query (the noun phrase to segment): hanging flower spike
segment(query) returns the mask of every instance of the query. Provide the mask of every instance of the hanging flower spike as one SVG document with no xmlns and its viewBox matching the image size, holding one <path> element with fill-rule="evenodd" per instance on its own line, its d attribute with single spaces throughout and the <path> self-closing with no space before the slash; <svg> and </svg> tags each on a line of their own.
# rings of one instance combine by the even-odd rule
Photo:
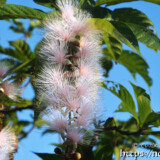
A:
<svg viewBox="0 0 160 160">
<path fill-rule="evenodd" d="M 44 95 L 44 101 L 47 102 L 48 101 L 46 108 L 43 112 L 43 117 L 46 121 L 47 125 L 52 129 L 60 133 L 63 138 L 63 140 L 70 144 L 72 143 L 75 144 L 85 143 L 85 133 L 93 128 L 93 121 L 97 118 L 97 114 L 96 101 L 98 98 L 98 94 L 99 88 L 98 83 L 100 79 L 100 74 L 98 62 L 99 62 L 99 53 L 101 53 L 100 37 L 100 33 L 94 27 L 89 25 L 89 18 L 91 18 L 90 14 L 78 8 L 78 6 L 74 0 L 57 0 L 57 6 L 61 12 L 58 14 L 50 17 L 46 19 L 44 23 L 46 31 L 45 35 L 45 39 L 39 54 L 45 64 L 43 68 L 36 81 L 36 84 L 39 91 L 39 96 Z"/>
</svg>

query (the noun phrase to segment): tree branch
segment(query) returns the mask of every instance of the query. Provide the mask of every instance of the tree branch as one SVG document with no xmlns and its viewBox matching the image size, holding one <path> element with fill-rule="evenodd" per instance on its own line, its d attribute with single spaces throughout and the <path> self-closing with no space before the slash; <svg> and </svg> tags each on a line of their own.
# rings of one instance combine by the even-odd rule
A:
<svg viewBox="0 0 160 160">
<path fill-rule="evenodd" d="M 4 113 L 5 114 L 13 112 L 20 111 L 28 109 L 33 109 L 33 106 L 29 106 L 27 107 L 23 107 L 15 108 L 8 110 L 0 110 L 0 113 Z"/>
<path fill-rule="evenodd" d="M 144 134 L 145 132 L 146 131 L 142 129 L 138 129 L 140 130 L 134 132 L 124 131 L 119 128 L 121 127 L 114 126 L 112 127 L 106 127 L 102 130 L 105 131 L 110 131 L 114 130 L 120 133 L 120 134 L 127 135 L 135 135 Z"/>
</svg>

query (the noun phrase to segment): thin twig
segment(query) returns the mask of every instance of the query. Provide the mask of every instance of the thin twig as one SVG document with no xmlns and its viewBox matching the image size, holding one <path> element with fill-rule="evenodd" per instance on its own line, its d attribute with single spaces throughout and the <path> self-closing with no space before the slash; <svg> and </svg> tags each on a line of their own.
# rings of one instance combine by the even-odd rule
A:
<svg viewBox="0 0 160 160">
<path fill-rule="evenodd" d="M 27 107 L 23 107 L 15 108 L 8 110 L 0 110 L 0 113 L 4 113 L 5 114 L 13 112 L 20 111 L 28 109 L 33 109 L 33 106 L 29 106 Z"/>
<path fill-rule="evenodd" d="M 32 132 L 35 127 L 34 124 L 29 131 L 23 136 L 20 138 L 19 137 L 19 141 L 20 141 L 25 138 Z"/>
</svg>

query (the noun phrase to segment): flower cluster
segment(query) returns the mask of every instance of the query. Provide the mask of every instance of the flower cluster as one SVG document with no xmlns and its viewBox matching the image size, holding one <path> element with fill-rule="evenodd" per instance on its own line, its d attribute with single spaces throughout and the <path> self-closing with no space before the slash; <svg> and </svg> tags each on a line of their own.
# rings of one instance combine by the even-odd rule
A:
<svg viewBox="0 0 160 160">
<path fill-rule="evenodd" d="M 0 95 L 6 94 L 4 95 L 6 95 L 10 98 L 14 100 L 16 99 L 18 92 L 17 93 L 17 88 L 15 84 L 10 82 L 7 80 L 6 81 L 7 74 L 9 70 L 8 66 L 4 63 L 1 63 L 0 66 Z"/>
<path fill-rule="evenodd" d="M 5 160 L 9 159 L 9 154 L 13 153 L 17 147 L 17 139 L 16 137 L 11 130 L 11 128 L 7 126 L 8 127 L 3 128 L 0 132 L 0 158 L 1 160 Z"/>
<path fill-rule="evenodd" d="M 100 78 L 98 62 L 99 58 L 98 54 L 101 53 L 101 49 L 100 40 L 101 37 L 99 31 L 89 24 L 89 18 L 91 18 L 90 14 L 77 8 L 77 5 L 74 1 L 70 0 L 57 1 L 57 5 L 60 11 L 59 15 L 50 16 L 44 23 L 46 27 L 45 40 L 44 40 L 39 54 L 41 58 L 45 63 L 36 81 L 37 88 L 39 89 L 39 97 L 42 98 L 42 96 L 44 101 L 49 107 L 43 112 L 42 116 L 46 121 L 50 128 L 60 133 L 63 139 L 71 142 L 72 143 L 83 143 L 84 130 L 88 130 L 93 123 L 97 116 L 96 101 L 98 97 L 98 82 Z"/>
</svg>

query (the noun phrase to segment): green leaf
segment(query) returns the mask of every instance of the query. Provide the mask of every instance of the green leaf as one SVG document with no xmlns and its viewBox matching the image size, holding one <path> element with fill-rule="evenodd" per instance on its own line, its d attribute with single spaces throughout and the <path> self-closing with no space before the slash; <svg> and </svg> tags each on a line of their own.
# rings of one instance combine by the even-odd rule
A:
<svg viewBox="0 0 160 160">
<path fill-rule="evenodd" d="M 110 35 L 115 38 L 115 39 L 120 40 L 127 45 L 132 49 L 136 51 L 138 54 L 139 52 L 139 50 L 137 45 L 131 43 L 133 42 L 130 41 L 117 30 L 111 23 L 112 22 L 110 22 L 105 19 L 93 18 L 91 19 L 90 20 L 91 25 L 95 26 L 98 29 L 104 32 L 104 34 L 106 33 Z"/>
<path fill-rule="evenodd" d="M 122 112 L 128 112 L 132 114 L 137 121 L 138 123 L 138 119 L 136 111 L 136 107 L 132 97 L 128 90 L 123 86 L 121 84 L 110 81 L 106 81 L 106 85 L 105 83 L 102 83 L 102 87 L 103 87 L 111 92 L 123 101 L 121 103 L 119 106 L 119 111 Z"/>
<path fill-rule="evenodd" d="M 108 60 L 107 56 L 103 56 L 102 58 L 101 56 L 100 63 L 101 65 L 104 70 L 105 71 L 103 75 L 106 77 L 110 76 L 108 75 L 110 70 L 111 70 L 113 66 L 113 62 L 109 59 Z"/>
<path fill-rule="evenodd" d="M 83 8 L 83 6 L 86 2 L 86 0 L 80 0 L 79 5 L 78 7 L 81 8 Z"/>
<path fill-rule="evenodd" d="M 54 9 L 55 8 L 55 4 L 56 0 L 34 0 L 35 3 L 45 6 L 49 8 Z"/>
<path fill-rule="evenodd" d="M 1 4 L 5 4 L 6 2 L 6 0 L 1 0 L 0 3 Z"/>
<path fill-rule="evenodd" d="M 9 44 L 16 49 L 8 48 L 5 49 L 0 46 L 0 53 L 2 53 L 6 55 L 8 55 L 12 57 L 18 59 L 16 60 L 24 61 L 29 60 L 35 58 L 36 54 L 31 52 L 30 49 L 30 48 L 26 42 L 21 40 L 17 40 L 13 41 L 10 41 Z"/>
<path fill-rule="evenodd" d="M 150 78 L 148 70 L 149 68 L 148 64 L 146 62 L 142 57 L 137 54 L 136 53 L 125 50 L 123 50 L 121 55 L 118 60 L 118 62 L 126 67 L 131 73 L 134 78 L 135 78 L 135 75 L 138 74 L 143 77 L 143 78 L 146 82 L 148 85 L 149 86 L 153 85 L 152 84 L 152 79 Z"/>
<path fill-rule="evenodd" d="M 144 128 L 148 127 L 150 125 L 155 127 L 159 127 L 160 125 L 160 113 L 157 113 L 152 111 L 148 116 L 145 121 L 143 125 Z"/>
<path fill-rule="evenodd" d="M 136 36 L 138 40 L 139 41 L 143 43 L 148 47 L 155 50 L 160 50 L 160 39 L 154 34 L 153 30 L 149 29 L 146 29 L 146 27 L 140 26 L 141 25 L 127 23 L 127 24 L 131 29 Z"/>
<path fill-rule="evenodd" d="M 116 156 L 117 160 L 120 160 L 120 148 L 116 146 L 115 148 L 114 146 L 114 153 Z"/>
<path fill-rule="evenodd" d="M 140 125 L 142 128 L 143 124 L 147 118 L 151 111 L 151 109 L 150 100 L 144 96 L 139 96 L 139 99 L 137 99 L 138 103 L 138 113 L 140 121 Z"/>
<path fill-rule="evenodd" d="M 126 2 L 139 1 L 141 0 L 97 0 L 99 1 L 96 1 L 96 6 L 103 5 L 104 4 L 109 5 L 113 5 Z M 154 3 L 160 5 L 160 1 L 158 0 L 142 0 L 143 1 Z"/>
<path fill-rule="evenodd" d="M 140 126 L 142 127 L 149 114 L 150 114 L 152 110 L 151 108 L 150 99 L 148 98 L 148 94 L 146 94 L 145 90 L 138 86 L 137 86 L 130 82 L 134 90 L 135 95 L 137 100 L 138 106 L 138 113 L 140 121 Z"/>
<path fill-rule="evenodd" d="M 151 21 L 145 14 L 138 10 L 130 8 L 124 8 L 120 9 L 117 9 L 113 11 L 113 15 L 114 13 L 117 17 L 116 21 L 117 20 L 118 20 L 126 24 L 132 31 L 136 37 L 138 41 L 142 42 L 143 43 L 148 47 L 155 50 L 159 50 L 160 48 L 160 40 L 151 28 L 151 27 L 155 29 L 153 23 Z"/>
<path fill-rule="evenodd" d="M 96 6 L 103 5 L 103 4 L 110 5 L 115 5 L 115 4 L 127 2 L 135 1 L 137 0 L 97 0 L 96 2 Z"/>
<path fill-rule="evenodd" d="M 32 105 L 32 101 L 25 99 L 20 98 L 22 97 L 17 97 L 17 99 L 15 100 L 13 100 L 6 95 L 4 95 L 0 97 L 0 104 L 2 104 L 6 106 L 11 106 L 22 107 L 26 107 Z"/>
<path fill-rule="evenodd" d="M 138 86 L 137 86 L 130 82 L 130 83 L 132 86 L 134 90 L 134 92 L 137 98 L 138 97 L 142 95 L 149 99 L 150 101 L 150 97 L 149 94 L 146 93 L 146 90 Z"/>
<path fill-rule="evenodd" d="M 105 35 L 104 33 L 103 38 L 107 46 L 107 48 L 105 49 L 103 49 L 103 54 L 110 57 L 115 61 L 117 61 L 117 60 L 119 57 L 121 53 L 122 49 L 122 42 L 118 40 L 113 37 L 110 36 L 106 34 Z"/>
<path fill-rule="evenodd" d="M 64 157 L 60 155 L 53 154 L 41 153 L 34 153 L 41 158 L 43 159 L 41 160 L 64 160 Z"/>
<path fill-rule="evenodd" d="M 12 4 L 3 4 L 5 5 L 1 5 L 0 8 L 0 19 L 10 19 L 8 18 L 15 19 L 19 18 L 30 19 L 38 19 L 42 20 L 46 15 L 47 14 L 42 11 L 28 7 Z"/>
<path fill-rule="evenodd" d="M 113 15 L 114 13 L 117 17 L 119 21 L 127 23 L 131 23 L 135 24 L 140 25 L 147 28 L 151 27 L 155 27 L 154 26 L 151 20 L 142 12 L 136 9 L 130 8 L 119 8 L 121 9 L 116 9 L 113 11 Z"/>
<path fill-rule="evenodd" d="M 120 32 L 122 36 L 123 35 L 128 41 L 129 39 L 129 42 L 133 45 L 137 52 L 138 53 L 140 54 L 140 52 L 137 38 L 136 37 L 132 31 L 125 23 L 116 21 L 110 21 L 115 28 L 119 31 L 119 34 Z"/>
</svg>

